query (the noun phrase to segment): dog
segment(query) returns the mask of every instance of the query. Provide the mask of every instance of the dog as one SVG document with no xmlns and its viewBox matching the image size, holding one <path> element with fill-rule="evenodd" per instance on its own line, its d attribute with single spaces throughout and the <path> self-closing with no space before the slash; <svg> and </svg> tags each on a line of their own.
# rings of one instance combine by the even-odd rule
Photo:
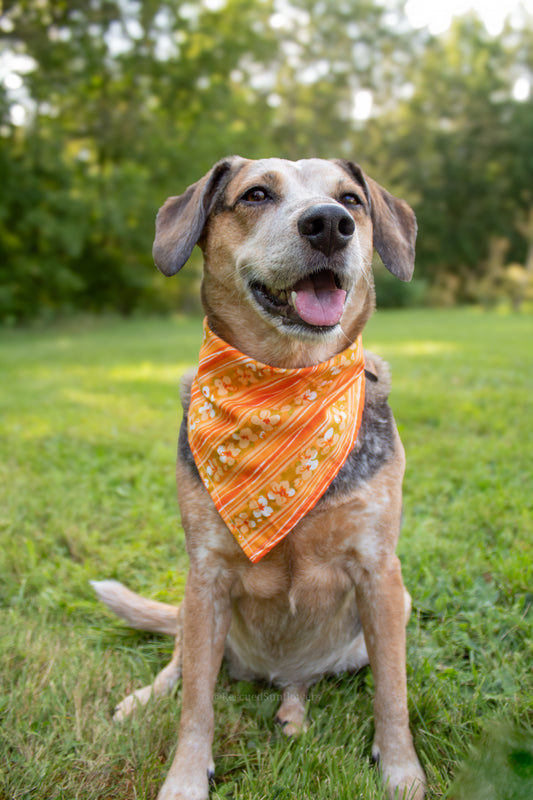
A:
<svg viewBox="0 0 533 800">
<path fill-rule="evenodd" d="M 182 385 L 184 416 L 179 438 L 177 473 L 178 494 L 190 563 L 183 603 L 179 609 L 141 598 L 113 580 L 93 583 L 100 599 L 134 627 L 177 636 L 174 655 L 152 685 L 139 690 L 120 703 L 114 716 L 121 720 L 151 696 L 166 693 L 182 677 L 182 710 L 177 751 L 158 800 L 206 800 L 213 775 L 214 687 L 224 654 L 234 678 L 267 681 L 281 688 L 281 704 L 276 717 L 286 734 L 294 735 L 306 728 L 305 705 L 308 687 L 324 675 L 371 666 L 375 684 L 375 736 L 372 749 L 390 798 L 422 799 L 425 791 L 425 776 L 415 752 L 408 721 L 404 630 L 412 608 L 395 551 L 400 531 L 405 456 L 388 403 L 390 379 L 387 365 L 375 355 L 364 353 L 364 392 L 355 439 L 351 417 L 340 435 L 349 451 L 329 484 L 305 495 L 306 481 L 312 479 L 318 447 L 306 450 L 308 461 L 295 467 L 295 491 L 309 507 L 275 544 L 262 544 L 259 554 L 249 556 L 207 488 L 214 468 L 228 468 L 234 448 L 224 462 L 200 472 L 201 453 L 192 453 L 191 398 L 198 389 L 191 374 Z M 228 370 L 233 360 L 279 378 L 309 376 L 354 350 L 375 303 L 372 263 L 374 247 L 389 271 L 403 282 L 412 277 L 417 226 L 414 212 L 348 160 L 307 159 L 293 162 L 275 158 L 254 161 L 235 156 L 222 160 L 180 196 L 169 198 L 158 213 L 153 253 L 156 265 L 167 277 L 178 273 L 198 243 L 205 257 L 201 294 L 208 336 L 228 357 Z M 240 531 L 269 515 L 278 500 L 281 514 L 292 490 L 280 482 L 276 494 L 265 495 Z M 255 407 L 256 431 L 246 434 L 255 446 L 282 414 L 266 419 Z M 210 389 L 204 389 L 193 415 L 210 425 Z M 281 447 L 282 456 L 297 453 L 298 445 Z M 227 397 L 228 382 L 220 382 L 218 392 Z M 199 448 L 211 445 L 207 435 Z"/>
</svg>

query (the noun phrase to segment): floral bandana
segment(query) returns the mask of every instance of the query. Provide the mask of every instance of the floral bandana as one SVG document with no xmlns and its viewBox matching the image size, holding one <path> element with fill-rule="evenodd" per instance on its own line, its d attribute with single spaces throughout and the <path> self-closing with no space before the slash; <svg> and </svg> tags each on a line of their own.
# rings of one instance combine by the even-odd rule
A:
<svg viewBox="0 0 533 800">
<path fill-rule="evenodd" d="M 345 462 L 355 442 L 360 425 L 364 401 L 364 359 L 361 336 L 343 352 L 318 365 L 295 369 L 276 368 L 258 362 L 236 350 L 213 333 L 204 320 L 204 337 L 200 352 L 199 370 L 192 384 L 188 421 L 189 442 L 200 475 L 224 521 L 249 559 L 256 563 L 277 544 L 320 499 Z"/>
</svg>

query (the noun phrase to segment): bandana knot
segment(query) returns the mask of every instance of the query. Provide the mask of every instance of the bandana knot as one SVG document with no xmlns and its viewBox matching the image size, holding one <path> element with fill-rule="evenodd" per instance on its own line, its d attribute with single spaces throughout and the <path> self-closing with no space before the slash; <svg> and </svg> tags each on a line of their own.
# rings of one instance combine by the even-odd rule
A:
<svg viewBox="0 0 533 800">
<path fill-rule="evenodd" d="M 348 349 L 325 362 L 309 367 L 294 369 L 279 368 L 260 363 L 236 350 L 213 333 L 204 320 L 204 337 L 200 352 L 199 368 L 192 385 L 188 419 L 188 436 L 191 449 L 202 480 L 225 523 L 249 559 L 256 563 L 277 544 L 320 499 L 345 462 L 357 438 L 364 404 L 364 359 L 361 335 Z"/>
</svg>

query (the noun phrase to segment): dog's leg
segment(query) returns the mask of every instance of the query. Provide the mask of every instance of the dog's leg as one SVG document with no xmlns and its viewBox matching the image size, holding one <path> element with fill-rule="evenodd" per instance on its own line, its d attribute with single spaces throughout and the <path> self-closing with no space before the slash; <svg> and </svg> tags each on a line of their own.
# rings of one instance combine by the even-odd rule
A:
<svg viewBox="0 0 533 800">
<path fill-rule="evenodd" d="M 390 799 L 420 800 L 424 797 L 425 777 L 415 752 L 409 727 L 407 703 L 405 654 L 405 619 L 410 606 L 410 598 L 403 586 L 400 563 L 396 556 L 386 556 L 370 570 L 361 569 L 357 576 L 356 585 L 357 601 L 375 684 L 375 735 L 372 753 L 378 762 Z"/>
<path fill-rule="evenodd" d="M 182 655 L 181 638 L 181 629 L 176 637 L 174 649 L 171 661 L 161 670 L 155 679 L 153 684 L 144 687 L 135 691 L 122 700 L 116 707 L 113 719 L 119 722 L 129 716 L 140 706 L 146 705 L 151 697 L 156 697 L 165 695 L 170 693 L 181 676 L 181 661 Z"/>
<path fill-rule="evenodd" d="M 183 610 L 183 651 L 182 666 L 183 672 L 182 709 L 177 750 L 171 767 L 157 800 L 205 800 L 208 796 L 209 779 L 214 775 L 214 765 L 212 757 L 212 745 L 214 726 L 213 693 L 223 655 L 226 636 L 231 622 L 231 607 L 229 597 L 222 597 L 219 591 L 212 590 L 206 584 L 205 576 L 199 575 L 199 570 L 191 567 L 187 580 Z"/>
<path fill-rule="evenodd" d="M 276 715 L 276 720 L 282 727 L 284 734 L 288 736 L 292 736 L 297 735 L 306 730 L 308 726 L 306 719 L 306 712 L 305 705 L 308 687 L 307 684 L 285 686 L 282 692 L 282 701 L 279 709 Z"/>
</svg>

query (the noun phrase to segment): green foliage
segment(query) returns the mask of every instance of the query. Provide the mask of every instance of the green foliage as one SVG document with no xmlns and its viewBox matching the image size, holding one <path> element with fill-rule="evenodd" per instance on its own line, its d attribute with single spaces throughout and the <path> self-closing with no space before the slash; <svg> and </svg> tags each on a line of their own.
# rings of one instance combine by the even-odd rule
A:
<svg viewBox="0 0 533 800">
<path fill-rule="evenodd" d="M 409 103 L 394 109 L 390 116 L 390 131 L 384 144 L 385 157 L 390 164 L 400 153 L 401 180 L 416 207 L 420 232 L 417 250 L 417 266 L 420 273 L 431 280 L 445 273 L 459 276 L 455 300 L 477 300 L 475 292 L 468 294 L 469 286 L 485 272 L 491 237 L 507 237 L 511 246 L 509 257 L 511 261 L 525 263 L 527 240 L 519 234 L 518 225 L 533 206 L 533 157 L 523 149 L 533 132 L 533 107 L 531 103 L 518 103 L 511 99 L 509 91 L 510 76 L 519 68 L 529 73 L 531 63 L 521 63 L 518 48 L 510 46 L 511 37 L 491 38 L 474 17 L 457 20 L 447 35 L 429 42 L 412 76 L 413 95 Z M 524 43 L 532 38 L 529 30 L 522 33 Z"/>
<path fill-rule="evenodd" d="M 116 577 L 146 596 L 177 603 L 182 599 L 187 560 L 175 495 L 173 462 L 180 415 L 177 380 L 195 362 L 201 338 L 200 319 L 88 320 L 58 326 L 5 332 L 1 336 L 0 450 L 0 796 L 3 800 L 155 798 L 173 753 L 179 717 L 179 697 L 164 698 L 121 725 L 111 724 L 111 709 L 125 694 L 150 682 L 171 656 L 172 640 L 131 631 L 99 605 L 88 584 L 89 579 Z M 369 324 L 364 344 L 390 361 L 393 373 L 392 405 L 407 452 L 403 531 L 399 546 L 404 578 L 415 607 L 408 628 L 408 676 L 411 723 L 416 745 L 429 778 L 428 798 L 520 800 L 530 796 L 533 711 L 533 539 L 531 490 L 531 317 L 479 311 L 378 312 Z M 323 680 L 310 691 L 311 727 L 301 739 L 287 742 L 273 722 L 279 694 L 267 685 L 231 682 L 224 670 L 216 683 L 215 798 L 385 798 L 371 760 L 373 687 L 370 671 Z"/>
<path fill-rule="evenodd" d="M 384 266 L 377 263 L 374 267 L 376 298 L 378 308 L 401 308 L 421 306 L 424 305 L 426 294 L 426 283 L 415 275 L 415 279 L 408 283 L 400 281 L 387 271 Z"/>
<path fill-rule="evenodd" d="M 11 321 L 71 308 L 99 311 L 113 308 L 127 314 L 137 307 L 168 308 L 167 296 L 160 288 L 150 254 L 156 210 L 166 198 L 199 177 L 215 159 L 240 149 L 254 155 L 266 118 L 262 98 L 233 74 L 248 53 L 267 61 L 273 44 L 265 26 L 268 3 L 250 4 L 241 0 L 228 1 L 223 12 L 189 6 L 187 12 L 176 2 L 145 3 L 137 14 L 114 2 L 63 4 L 29 1 L 11 4 L 8 14 L 15 28 L 5 36 L 4 53 L 20 52 L 32 57 L 35 66 L 26 77 L 26 87 L 34 102 L 33 119 L 24 129 L 9 123 L 9 106 L 5 105 L 0 141 L 0 159 L 6 175 L 0 209 L 0 319 Z M 186 278 L 179 299 L 186 308 L 191 295 Z M 157 54 L 163 38 L 173 48 L 170 56 Z M 133 24 L 134 35 L 126 31 Z M 124 50 L 112 56 L 118 46 Z"/>
<path fill-rule="evenodd" d="M 22 87 L 0 89 L 0 167 L 3 171 L 0 204 L 0 320 L 12 322 L 79 308 L 91 311 L 189 308 L 198 273 L 189 271 L 169 293 L 155 274 L 150 254 L 155 213 L 166 197 L 179 193 L 224 155 L 349 157 L 414 206 L 419 218 L 418 271 L 429 290 L 425 299 L 445 303 L 480 300 L 476 282 L 486 271 L 491 236 L 507 238 L 509 265 L 526 266 L 529 243 L 520 226 L 533 207 L 533 103 L 514 100 L 511 91 L 517 77 L 533 78 L 533 29 L 527 16 L 519 27 L 508 26 L 500 37 L 491 37 L 473 15 L 460 18 L 439 38 L 410 28 L 401 6 L 374 0 L 294 0 L 289 4 L 266 0 L 185 3 L 178 0 L 59 2 L 50 0 L 9 0 L 0 19 L 0 54 L 5 68 Z M 374 111 L 366 122 L 354 118 L 354 97 L 359 90 L 371 91 Z M 20 103 L 27 109 L 25 124 L 15 124 L 13 109 Z M 495 293 L 516 298 L 505 281 Z M 397 297 L 399 303 L 412 302 L 408 288 Z M 396 302 L 392 285 L 385 290 L 391 302 Z"/>
<path fill-rule="evenodd" d="M 472 751 L 456 779 L 454 797 L 458 800 L 486 800 L 486 798 L 497 798 L 497 800 L 529 800 L 533 789 L 533 728 L 514 728 L 509 725 L 500 724 L 484 732 L 484 736 Z"/>
</svg>

